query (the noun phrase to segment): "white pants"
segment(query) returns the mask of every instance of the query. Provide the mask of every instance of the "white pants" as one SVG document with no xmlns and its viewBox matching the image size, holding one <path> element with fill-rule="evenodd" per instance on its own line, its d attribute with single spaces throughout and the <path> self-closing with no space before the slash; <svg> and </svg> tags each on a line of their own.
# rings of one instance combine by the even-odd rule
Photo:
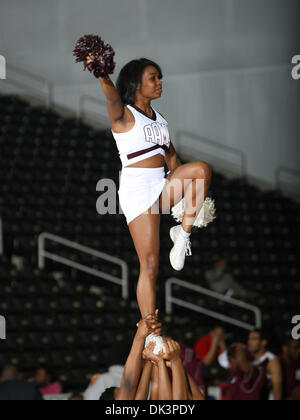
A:
<svg viewBox="0 0 300 420">
<path fill-rule="evenodd" d="M 166 180 L 164 167 L 152 168 L 124 167 L 122 171 L 120 179 L 120 187 L 118 191 L 120 206 L 126 218 L 127 224 L 148 210 L 155 203 L 159 204 L 159 197 L 164 187 Z M 158 206 L 156 214 L 159 214 Z"/>
</svg>

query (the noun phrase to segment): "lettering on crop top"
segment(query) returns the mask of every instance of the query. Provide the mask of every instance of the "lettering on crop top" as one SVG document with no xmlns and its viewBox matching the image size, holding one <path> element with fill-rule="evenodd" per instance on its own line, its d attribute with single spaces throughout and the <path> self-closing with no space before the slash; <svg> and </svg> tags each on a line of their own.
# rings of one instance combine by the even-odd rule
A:
<svg viewBox="0 0 300 420">
<path fill-rule="evenodd" d="M 150 124 L 149 124 L 144 127 L 145 140 L 146 142 L 150 142 L 159 145 L 165 145 L 169 146 L 170 142 L 168 138 L 168 126 L 166 123 L 160 122 L 154 122 Z"/>
</svg>

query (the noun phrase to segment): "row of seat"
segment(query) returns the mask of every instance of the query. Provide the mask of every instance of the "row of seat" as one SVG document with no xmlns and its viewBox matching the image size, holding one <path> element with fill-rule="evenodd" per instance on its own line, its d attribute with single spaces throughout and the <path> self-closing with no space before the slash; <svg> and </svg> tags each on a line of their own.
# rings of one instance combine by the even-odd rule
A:
<svg viewBox="0 0 300 420">
<path fill-rule="evenodd" d="M 100 178 L 111 178 L 118 185 L 120 164 L 115 143 L 110 130 L 95 130 L 76 118 L 65 118 L 43 107 L 33 107 L 15 96 L 0 96 L 0 213 L 3 219 L 5 251 L 9 257 L 15 254 L 24 257 L 24 269 L 20 272 L 11 265 L 10 258 L 2 260 L 0 266 L 0 309 L 7 317 L 11 335 L 4 352 L 0 354 L 0 364 L 14 359 L 30 376 L 33 369 L 44 360 L 57 368 L 61 379 L 68 389 L 85 386 L 90 375 L 115 361 L 113 351 L 124 346 L 122 357 L 124 358 L 134 331 L 128 328 L 128 323 L 134 327 L 139 315 L 135 294 L 135 287 L 139 273 L 139 261 L 123 215 L 98 215 L 96 211 L 96 184 Z M 300 219 L 299 204 L 283 196 L 277 191 L 263 192 L 248 184 L 245 179 L 228 179 L 215 170 L 209 195 L 216 201 L 217 219 L 205 229 L 192 233 L 193 257 L 187 260 L 184 272 L 174 272 L 170 266 L 168 255 L 171 247 L 168 231 L 175 223 L 170 215 L 161 216 L 161 250 L 157 300 L 162 313 L 164 324 L 170 335 L 192 346 L 197 338 L 214 326 L 217 321 L 174 305 L 174 316 L 164 317 L 164 283 L 168 277 L 174 276 L 205 287 L 204 273 L 218 257 L 226 257 L 232 273 L 238 282 L 248 289 L 257 291 L 259 296 L 254 303 L 262 309 L 264 326 L 282 338 L 299 304 L 299 247 Z M 37 270 L 37 236 L 43 231 L 49 231 L 95 249 L 114 255 L 128 262 L 130 281 L 130 302 L 120 300 L 120 288 L 100 281 L 89 276 L 47 261 L 45 271 Z M 253 316 L 250 312 L 237 310 L 179 289 L 177 296 L 212 309 L 217 309 L 245 322 L 253 322 Z M 94 267 L 99 267 L 114 275 L 118 275 L 118 269 L 66 250 L 50 243 L 47 249 Z M 225 324 L 228 342 L 245 340 L 245 332 Z M 214 367 L 209 374 L 212 384 L 222 373 Z M 102 288 L 98 295 L 90 293 L 93 286 Z M 56 270 L 64 274 L 61 282 L 55 278 Z M 20 333 L 22 327 L 29 339 Z"/>
</svg>

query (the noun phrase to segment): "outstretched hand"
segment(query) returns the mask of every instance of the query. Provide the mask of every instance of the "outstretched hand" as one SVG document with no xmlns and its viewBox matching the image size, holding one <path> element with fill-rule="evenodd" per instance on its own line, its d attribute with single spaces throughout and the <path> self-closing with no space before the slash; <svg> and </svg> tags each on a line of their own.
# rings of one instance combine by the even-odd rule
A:
<svg viewBox="0 0 300 420">
<path fill-rule="evenodd" d="M 164 359 L 163 358 L 164 353 L 162 349 L 158 355 L 155 355 L 153 352 L 156 346 L 156 343 L 153 341 L 149 343 L 149 344 L 144 350 L 142 356 L 144 360 L 146 360 L 150 361 L 155 365 L 157 366 L 160 360 Z"/>
<path fill-rule="evenodd" d="M 164 339 L 165 354 L 164 352 L 163 357 L 167 362 L 167 366 L 170 367 L 172 363 L 180 359 L 181 348 L 179 343 L 169 338 L 164 338 L 163 341 Z"/>
<path fill-rule="evenodd" d="M 94 58 L 95 58 L 94 54 L 90 53 L 87 57 L 86 62 L 88 68 L 91 72 L 93 69 L 93 65 L 92 63 L 94 62 Z"/>
<path fill-rule="evenodd" d="M 145 339 L 148 335 L 153 334 L 157 336 L 160 336 L 162 331 L 162 324 L 158 322 L 158 310 L 156 310 L 154 314 L 150 314 L 143 319 L 139 321 L 136 325 L 138 328 L 138 334 Z"/>
</svg>

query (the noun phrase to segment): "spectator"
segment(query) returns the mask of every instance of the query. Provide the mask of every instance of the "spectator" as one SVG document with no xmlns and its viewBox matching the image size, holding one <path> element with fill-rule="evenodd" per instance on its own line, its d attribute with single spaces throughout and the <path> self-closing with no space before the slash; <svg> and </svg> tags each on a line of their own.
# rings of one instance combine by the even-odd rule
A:
<svg viewBox="0 0 300 420">
<path fill-rule="evenodd" d="M 188 375 L 189 374 L 196 384 L 199 390 L 201 390 L 205 395 L 205 387 L 203 374 L 202 369 L 202 362 L 197 358 L 195 353 L 193 349 L 188 347 L 180 341 L 181 353 L 180 355 L 184 368 Z"/>
<path fill-rule="evenodd" d="M 282 372 L 280 363 L 278 359 L 274 354 L 267 350 L 268 345 L 269 341 L 268 334 L 261 330 L 256 330 L 249 333 L 248 342 L 248 347 L 254 356 L 254 360 L 253 365 L 258 366 L 265 367 L 266 369 L 268 381 L 268 387 L 269 389 L 268 396 L 270 400 L 282 400 Z"/>
<path fill-rule="evenodd" d="M 12 366 L 4 366 L 0 379 L 0 401 L 34 401 L 43 400 L 42 396 L 37 388 L 35 384 L 22 380 L 20 375 L 17 369 Z"/>
<path fill-rule="evenodd" d="M 205 276 L 206 281 L 211 289 L 217 293 L 224 294 L 229 297 L 238 298 L 248 298 L 255 297 L 257 293 L 249 291 L 244 288 L 235 280 L 228 267 L 228 263 L 225 258 L 221 258 L 215 262 L 214 266 L 211 270 L 206 271 Z"/>
<path fill-rule="evenodd" d="M 236 401 L 260 401 L 263 397 L 263 388 L 266 381 L 266 373 L 264 367 L 253 366 L 251 362 L 251 356 L 245 345 L 240 343 L 231 346 L 228 353 L 230 376 L 229 396 L 229 400 Z"/>
<path fill-rule="evenodd" d="M 299 389 L 297 392 L 297 388 L 300 388 L 300 344 L 299 340 L 293 340 L 292 338 L 288 338 L 285 343 L 282 347 L 282 353 L 279 359 L 281 363 L 283 374 L 283 399 L 294 399 L 295 395 L 299 395 Z"/>
<path fill-rule="evenodd" d="M 224 334 L 224 330 L 220 327 L 217 327 L 208 334 L 198 339 L 198 340 L 194 346 L 194 350 L 197 357 L 205 366 L 209 366 L 217 362 L 218 356 L 226 350 L 226 346 Z"/>
<path fill-rule="evenodd" d="M 35 382 L 38 387 L 40 392 L 43 396 L 58 395 L 62 393 L 62 388 L 61 384 L 57 381 L 55 381 L 53 374 L 51 374 L 47 368 L 43 367 L 39 367 L 36 371 L 34 378 L 30 379 L 29 383 L 30 382 Z"/>
<path fill-rule="evenodd" d="M 265 395 L 265 399 L 274 400 L 282 400 L 282 372 L 280 363 L 278 359 L 274 354 L 267 350 L 269 339 L 267 334 L 260 330 L 256 330 L 249 333 L 248 342 L 248 348 L 253 357 L 252 365 L 265 368 L 267 376 L 267 382 L 264 388 Z M 229 369 L 229 365 L 228 352 L 225 352 L 220 355 L 218 359 L 221 366 L 226 369 Z"/>
</svg>

